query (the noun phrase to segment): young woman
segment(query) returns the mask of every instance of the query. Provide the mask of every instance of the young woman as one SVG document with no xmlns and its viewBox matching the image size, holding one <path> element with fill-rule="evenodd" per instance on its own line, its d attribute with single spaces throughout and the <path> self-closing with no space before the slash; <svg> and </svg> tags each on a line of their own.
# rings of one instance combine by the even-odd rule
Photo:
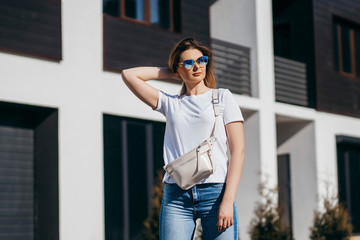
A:
<svg viewBox="0 0 360 240">
<path fill-rule="evenodd" d="M 185 38 L 174 46 L 169 57 L 169 68 L 149 67 L 139 67 L 128 69 L 122 71 L 122 78 L 131 91 L 140 99 L 155 110 L 161 112 L 166 118 L 166 126 L 164 144 L 164 162 L 167 164 L 193 149 L 210 136 L 214 125 L 215 119 L 212 101 L 212 89 L 216 87 L 212 66 L 212 54 L 210 50 L 192 38 Z M 219 101 L 221 120 L 218 125 L 216 140 L 213 146 L 213 153 L 216 163 L 216 171 L 206 179 L 188 190 L 184 190 L 177 186 L 166 172 L 164 178 L 164 192 L 160 220 L 160 239 L 167 240 L 185 239 L 193 239 L 196 218 L 200 218 L 202 223 L 204 239 L 237 239 L 237 217 L 236 208 L 234 203 L 235 195 L 240 180 L 244 158 L 244 145 L 243 118 L 240 110 L 230 91 L 226 89 L 219 89 Z M 158 90 L 146 83 L 147 80 L 173 78 L 183 82 L 180 95 L 170 95 Z M 228 145 L 232 156 L 228 160 L 227 151 Z"/>
</svg>

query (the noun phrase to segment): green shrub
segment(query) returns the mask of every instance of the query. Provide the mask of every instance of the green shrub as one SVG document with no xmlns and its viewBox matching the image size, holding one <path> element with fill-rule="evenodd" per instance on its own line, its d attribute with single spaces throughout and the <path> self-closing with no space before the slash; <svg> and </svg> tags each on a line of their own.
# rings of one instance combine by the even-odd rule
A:
<svg viewBox="0 0 360 240">
<path fill-rule="evenodd" d="M 323 201 L 325 211 L 323 212 L 315 211 L 313 225 L 310 229 L 311 232 L 310 237 L 311 240 L 346 240 L 350 239 L 352 231 L 352 225 L 350 224 L 348 212 L 347 211 L 343 204 L 338 202 L 336 197 L 326 197 Z"/>
<path fill-rule="evenodd" d="M 287 240 L 292 239 L 290 229 L 284 225 L 283 220 L 280 213 L 281 208 L 274 203 L 273 200 L 277 195 L 277 189 L 270 189 L 266 187 L 266 183 L 261 183 L 258 189 L 260 194 L 264 201 L 258 202 L 256 207 L 254 211 L 255 216 L 251 221 L 249 229 L 250 238 L 253 240 Z"/>
</svg>

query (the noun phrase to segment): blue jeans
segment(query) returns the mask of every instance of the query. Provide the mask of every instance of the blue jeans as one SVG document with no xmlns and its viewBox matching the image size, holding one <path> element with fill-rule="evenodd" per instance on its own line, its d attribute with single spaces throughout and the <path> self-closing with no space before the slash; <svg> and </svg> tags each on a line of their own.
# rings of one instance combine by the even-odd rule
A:
<svg viewBox="0 0 360 240">
<path fill-rule="evenodd" d="M 217 221 L 218 210 L 225 190 L 225 184 L 221 183 L 212 183 L 195 185 L 195 186 L 188 190 L 183 190 L 175 184 L 164 184 L 164 191 L 160 216 L 160 240 L 189 240 L 193 239 L 195 228 L 195 222 L 197 218 L 201 219 L 203 231 L 203 236 L 205 240 L 230 240 L 232 239 L 237 240 L 237 216 L 235 204 L 234 205 L 234 212 L 233 216 L 234 220 L 234 224 L 222 232 L 218 232 Z"/>
</svg>

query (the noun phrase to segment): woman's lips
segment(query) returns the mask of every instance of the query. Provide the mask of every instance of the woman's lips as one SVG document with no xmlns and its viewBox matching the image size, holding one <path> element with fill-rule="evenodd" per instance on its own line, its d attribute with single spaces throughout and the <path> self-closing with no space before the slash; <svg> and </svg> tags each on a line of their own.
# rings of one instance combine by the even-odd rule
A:
<svg viewBox="0 0 360 240">
<path fill-rule="evenodd" d="M 201 76 L 202 73 L 200 72 L 196 73 L 194 73 L 193 76 Z"/>
</svg>

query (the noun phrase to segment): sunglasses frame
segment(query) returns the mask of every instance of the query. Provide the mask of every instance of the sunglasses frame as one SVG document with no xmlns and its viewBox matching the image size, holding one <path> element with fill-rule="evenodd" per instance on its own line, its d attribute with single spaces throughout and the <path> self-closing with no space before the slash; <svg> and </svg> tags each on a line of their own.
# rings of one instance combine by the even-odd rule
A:
<svg viewBox="0 0 360 240">
<path fill-rule="evenodd" d="M 195 60 L 196 59 L 187 59 L 183 61 L 180 63 L 179 64 L 179 65 L 183 65 L 186 70 L 188 71 L 192 69 L 194 66 L 196 61 L 201 69 L 202 68 L 205 67 L 208 63 L 208 56 L 200 56 L 199 58 Z M 189 64 L 185 64 L 185 61 L 188 61 L 191 60 L 192 62 L 191 66 L 192 67 L 188 68 L 185 66 Z M 205 65 L 200 64 L 200 59 L 202 58 L 206 59 L 205 64 Z"/>
</svg>

